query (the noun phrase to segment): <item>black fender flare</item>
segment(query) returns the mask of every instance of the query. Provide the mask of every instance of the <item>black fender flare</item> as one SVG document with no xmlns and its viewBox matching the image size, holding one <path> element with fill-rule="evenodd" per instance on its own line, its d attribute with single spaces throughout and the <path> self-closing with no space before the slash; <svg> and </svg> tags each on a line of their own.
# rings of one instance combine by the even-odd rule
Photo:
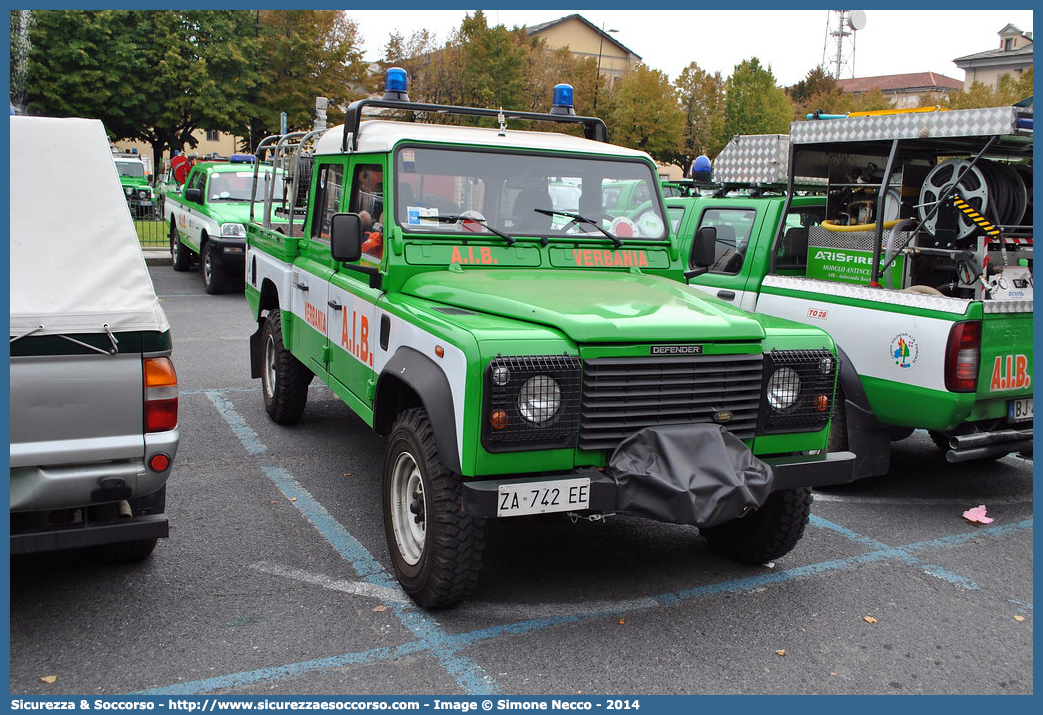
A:
<svg viewBox="0 0 1043 715">
<path fill-rule="evenodd" d="M 837 353 L 840 360 L 839 382 L 844 394 L 844 403 L 837 406 L 845 410 L 847 433 L 847 449 L 856 454 L 855 479 L 885 474 L 889 469 L 889 461 L 891 445 L 890 429 L 879 422 L 872 410 L 858 374 L 851 361 L 843 350 L 837 345 Z"/>
<path fill-rule="evenodd" d="M 385 435 L 391 431 L 397 413 L 403 408 L 416 405 L 409 403 L 409 397 L 404 403 L 401 385 L 412 391 L 431 419 L 431 425 L 442 463 L 455 474 L 461 474 L 460 454 L 458 449 L 455 412 L 449 380 L 444 371 L 432 360 L 413 348 L 400 347 L 385 366 L 378 379 L 375 393 L 373 425 L 378 434 Z"/>
</svg>

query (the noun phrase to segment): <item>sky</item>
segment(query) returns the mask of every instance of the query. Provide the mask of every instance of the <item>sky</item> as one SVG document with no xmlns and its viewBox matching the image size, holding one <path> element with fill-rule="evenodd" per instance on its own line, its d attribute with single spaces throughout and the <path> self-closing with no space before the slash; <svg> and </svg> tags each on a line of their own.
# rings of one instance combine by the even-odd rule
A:
<svg viewBox="0 0 1043 715">
<path fill-rule="evenodd" d="M 644 64 L 664 72 L 674 81 L 693 60 L 704 71 L 719 72 L 726 78 L 741 61 L 755 57 L 771 68 L 779 85 L 788 86 L 797 83 L 822 61 L 830 10 L 598 10 L 532 9 L 528 10 L 483 10 L 490 25 L 529 26 L 579 13 L 594 25 L 620 31 L 610 36 L 641 57 Z M 999 48 L 999 31 L 1009 23 L 1027 32 L 1033 31 L 1032 10 L 875 10 L 865 6 L 866 26 L 854 35 L 854 76 L 863 77 L 931 71 L 962 81 L 965 73 L 952 62 L 953 58 Z M 396 30 L 405 37 L 424 27 L 444 41 L 470 10 L 397 10 L 393 0 L 381 10 L 345 10 L 348 16 L 358 21 L 365 43 L 365 60 L 380 60 L 389 35 Z M 844 38 L 844 53 L 847 57 L 852 38 Z M 835 56 L 835 45 L 830 44 L 830 54 Z M 849 69 L 841 77 L 852 77 Z"/>
</svg>

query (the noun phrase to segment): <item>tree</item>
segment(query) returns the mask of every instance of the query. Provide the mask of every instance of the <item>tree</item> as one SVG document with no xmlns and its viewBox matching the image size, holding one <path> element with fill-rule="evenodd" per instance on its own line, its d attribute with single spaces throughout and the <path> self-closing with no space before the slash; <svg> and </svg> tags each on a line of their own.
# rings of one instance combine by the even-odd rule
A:
<svg viewBox="0 0 1043 715">
<path fill-rule="evenodd" d="M 770 69 L 762 67 L 757 57 L 738 64 L 725 84 L 724 129 L 726 140 L 737 134 L 759 134 L 788 133 L 790 123 L 794 115 L 794 106 L 784 90 L 776 86 L 775 79 Z"/>
<path fill-rule="evenodd" d="M 614 143 L 646 151 L 657 161 L 664 163 L 674 160 L 682 146 L 684 123 L 684 115 L 678 103 L 676 91 L 665 74 L 639 63 L 635 68 L 616 81 L 604 105 L 604 115 L 611 139 Z"/>
<path fill-rule="evenodd" d="M 265 134 L 275 133 L 279 128 L 281 112 L 286 112 L 290 131 L 312 129 L 316 96 L 329 98 L 329 121 L 334 124 L 343 120 L 342 107 L 352 100 L 366 95 L 366 66 L 363 61 L 358 25 L 340 10 L 301 10 L 281 11 L 265 10 L 258 13 L 258 31 L 261 39 L 259 68 L 261 79 L 255 96 L 256 112 L 252 138 L 258 140 Z"/>
<path fill-rule="evenodd" d="M 980 82 L 974 82 L 968 90 L 950 95 L 946 104 L 950 109 L 961 109 L 993 107 L 1011 105 L 1033 95 L 1033 70 L 1030 66 L 1017 80 L 1010 74 L 1001 75 L 996 88 L 989 87 Z"/>
<path fill-rule="evenodd" d="M 729 140 L 724 134 L 724 81 L 719 73 L 709 74 L 693 62 L 683 70 L 675 85 L 684 117 L 683 135 L 681 148 L 671 162 L 687 171 L 696 157 L 703 154 L 712 158 L 716 156 Z"/>
<path fill-rule="evenodd" d="M 197 144 L 192 134 L 201 128 L 243 135 L 251 112 L 248 93 L 257 83 L 254 14 L 243 11 L 104 11 L 36 11 L 31 35 L 26 94 L 28 109 L 34 113 L 55 116 L 81 116 L 101 119 L 113 139 L 141 140 L 151 145 L 157 160 L 166 149 L 177 150 Z"/>
</svg>

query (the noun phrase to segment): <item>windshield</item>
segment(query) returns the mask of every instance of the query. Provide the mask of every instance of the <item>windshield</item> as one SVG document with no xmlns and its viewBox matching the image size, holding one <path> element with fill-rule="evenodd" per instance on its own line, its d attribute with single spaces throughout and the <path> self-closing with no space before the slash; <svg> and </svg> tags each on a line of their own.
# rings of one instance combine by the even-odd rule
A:
<svg viewBox="0 0 1043 715">
<path fill-rule="evenodd" d="M 473 226 L 437 221 L 438 216 L 467 216 L 511 236 L 604 236 L 594 225 L 573 219 L 575 215 L 592 220 L 614 236 L 665 239 L 668 233 L 657 193 L 658 177 L 647 163 L 616 157 L 537 155 L 421 147 L 400 148 L 396 157 L 395 220 L 407 232 L 451 233 L 474 230 Z"/>
<path fill-rule="evenodd" d="M 120 176 L 140 178 L 145 178 L 145 168 L 141 161 L 121 161 L 117 160 L 115 163 L 117 170 Z"/>
<path fill-rule="evenodd" d="M 253 169 L 231 172 L 216 172 L 211 174 L 209 182 L 208 195 L 210 201 L 249 202 L 251 190 L 253 183 Z M 260 167 L 257 185 L 253 201 L 259 202 L 264 200 L 266 182 L 270 180 L 272 176 L 270 167 Z M 281 195 L 283 188 L 283 174 L 275 174 L 275 182 L 274 195 Z"/>
</svg>

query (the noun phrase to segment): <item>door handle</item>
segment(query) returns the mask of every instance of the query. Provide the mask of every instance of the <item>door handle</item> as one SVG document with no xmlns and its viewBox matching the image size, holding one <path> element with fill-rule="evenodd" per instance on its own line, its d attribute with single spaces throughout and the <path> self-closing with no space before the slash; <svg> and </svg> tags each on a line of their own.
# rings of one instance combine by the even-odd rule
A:
<svg viewBox="0 0 1043 715">
<path fill-rule="evenodd" d="M 327 303 L 330 308 L 334 310 L 340 310 L 344 307 L 340 304 L 330 299 Z"/>
<path fill-rule="evenodd" d="M 302 291 L 307 292 L 309 291 L 309 287 L 307 284 L 299 283 L 294 283 L 295 287 Z"/>
<path fill-rule="evenodd" d="M 719 290 L 717 293 L 717 297 L 721 299 L 730 301 L 735 298 L 735 292 L 730 290 Z"/>
</svg>

